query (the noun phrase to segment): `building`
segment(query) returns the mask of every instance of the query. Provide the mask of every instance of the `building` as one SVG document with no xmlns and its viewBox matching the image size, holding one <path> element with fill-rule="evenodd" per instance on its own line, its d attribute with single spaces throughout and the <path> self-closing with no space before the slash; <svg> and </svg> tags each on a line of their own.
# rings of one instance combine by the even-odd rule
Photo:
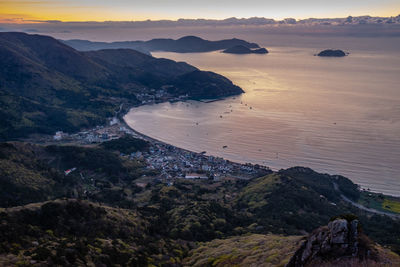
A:
<svg viewBox="0 0 400 267">
<path fill-rule="evenodd" d="M 202 165 L 202 170 L 205 171 L 211 171 L 212 167 L 206 164 L 204 165 Z"/>
<path fill-rule="evenodd" d="M 110 126 L 112 126 L 119 123 L 119 122 L 118 118 L 114 117 L 113 117 L 110 122 Z"/>
<path fill-rule="evenodd" d="M 208 179 L 208 176 L 204 174 L 192 173 L 187 174 L 185 175 L 185 179 Z"/>
<path fill-rule="evenodd" d="M 53 137 L 54 140 L 57 141 L 62 140 L 64 133 L 61 131 L 57 131 Z"/>
</svg>

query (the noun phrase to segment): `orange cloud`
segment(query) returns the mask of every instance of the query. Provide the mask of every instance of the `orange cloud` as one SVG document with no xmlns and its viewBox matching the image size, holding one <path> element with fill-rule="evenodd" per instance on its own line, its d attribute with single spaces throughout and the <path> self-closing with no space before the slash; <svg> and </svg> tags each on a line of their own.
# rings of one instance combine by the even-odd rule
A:
<svg viewBox="0 0 400 267">
<path fill-rule="evenodd" d="M 204 5 L 197 1 L 181 0 L 145 0 L 146 2 L 140 2 L 137 0 L 115 0 L 111 1 L 101 0 L 94 1 L 62 0 L 43 1 L 29 0 L 0 0 L 0 23 L 22 23 L 52 20 L 58 20 L 67 22 L 72 21 L 134 21 L 150 19 L 154 20 L 167 19 L 177 19 L 181 17 L 190 18 L 196 18 L 205 14 L 207 18 L 224 18 L 234 16 L 240 17 L 263 16 L 270 17 L 267 9 L 265 15 L 262 8 L 254 9 L 241 7 L 245 4 L 236 3 L 233 1 L 229 7 L 221 6 L 222 2 L 227 2 L 228 0 L 215 1 L 215 5 L 206 6 L 206 2 L 210 4 L 211 0 L 204 0 Z M 321 8 L 321 4 L 313 9 L 306 9 L 305 13 L 292 13 L 295 18 L 306 18 L 310 16 L 319 17 L 319 16 L 344 17 L 350 14 L 355 16 L 368 14 L 378 16 L 384 16 L 397 15 L 396 10 L 400 12 L 400 4 L 392 2 L 396 0 L 384 0 L 394 3 L 377 6 L 357 5 L 342 7 L 331 11 L 327 8 Z M 288 10 L 280 5 L 274 3 L 276 9 L 283 14 L 273 13 L 272 17 L 277 18 L 282 18 L 290 16 L 289 12 L 296 12 L 296 9 Z M 255 3 L 261 3 L 268 2 L 268 0 L 249 0 Z M 318 0 L 308 0 L 309 2 Z"/>
</svg>

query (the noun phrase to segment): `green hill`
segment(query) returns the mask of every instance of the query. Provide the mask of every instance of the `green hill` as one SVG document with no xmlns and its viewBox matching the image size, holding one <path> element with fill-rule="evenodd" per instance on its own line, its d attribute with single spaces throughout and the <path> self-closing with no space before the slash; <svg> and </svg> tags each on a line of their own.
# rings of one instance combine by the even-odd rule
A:
<svg viewBox="0 0 400 267">
<path fill-rule="evenodd" d="M 14 143 L 0 143 L 0 207 L 11 207 L 63 197 L 88 198 L 93 200 L 120 206 L 132 206 L 132 199 L 125 193 L 123 188 L 130 191 L 139 190 L 132 181 L 144 174 L 149 173 L 142 161 L 128 160 L 118 156 L 117 149 L 97 147 L 53 146 L 42 146 L 16 142 Z M 129 137 L 125 143 L 125 149 L 135 151 L 147 148 L 142 146 L 137 147 L 138 143 L 142 144 L 139 140 L 135 142 Z M 73 168 L 77 169 L 66 176 L 63 171 Z M 109 146 L 116 142 L 111 141 Z M 123 142 L 123 138 L 118 142 Z"/>
<path fill-rule="evenodd" d="M 0 227 L 0 266 L 7 266 L 146 266 L 150 264 L 160 264 L 175 262 L 175 258 L 181 257 L 181 250 L 188 250 L 187 245 L 183 242 L 159 238 L 151 234 L 148 222 L 135 211 L 108 207 L 85 201 L 70 200 L 66 199 L 34 204 L 19 208 L 10 209 L 6 212 L 0 212 L 0 219 L 2 223 Z"/>
</svg>

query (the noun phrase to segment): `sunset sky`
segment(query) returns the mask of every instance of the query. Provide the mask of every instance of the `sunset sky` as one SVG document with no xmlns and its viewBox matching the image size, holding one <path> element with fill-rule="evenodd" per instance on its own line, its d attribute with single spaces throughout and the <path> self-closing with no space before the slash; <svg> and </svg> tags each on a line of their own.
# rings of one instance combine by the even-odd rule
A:
<svg viewBox="0 0 400 267">
<path fill-rule="evenodd" d="M 216 0 L 120 0 L 0 0 L 0 21 L 7 22 L 41 20 L 84 21 L 118 21 L 174 19 L 183 18 L 198 18 L 221 19 L 231 17 L 252 17 L 257 16 L 278 19 L 290 17 L 298 19 L 313 17 L 340 17 L 365 15 L 380 16 L 394 16 L 400 14 L 400 0 L 394 0 L 291 0 L 250 0 L 246 1 Z"/>
</svg>

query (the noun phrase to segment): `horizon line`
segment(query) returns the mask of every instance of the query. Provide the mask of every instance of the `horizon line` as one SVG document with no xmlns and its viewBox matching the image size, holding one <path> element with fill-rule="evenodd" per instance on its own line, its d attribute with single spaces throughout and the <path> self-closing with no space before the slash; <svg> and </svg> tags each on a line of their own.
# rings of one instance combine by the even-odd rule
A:
<svg viewBox="0 0 400 267">
<path fill-rule="evenodd" d="M 166 19 L 155 19 L 133 20 L 80 20 L 45 20 L 35 19 L 13 18 L 6 18 L 2 19 L 0 15 L 0 24 L 4 24 L 27 23 L 96 23 L 129 22 L 133 23 L 138 22 L 169 22 L 192 21 L 223 21 L 231 19 L 241 20 L 260 19 L 271 20 L 279 22 L 280 21 L 284 21 L 290 19 L 294 19 L 296 22 L 305 20 L 314 19 L 328 20 L 341 19 L 345 19 L 349 17 L 356 18 L 364 17 L 377 18 L 390 18 L 399 17 L 400 14 L 396 15 L 386 16 L 374 16 L 366 14 L 367 15 L 354 16 L 350 15 L 342 17 L 313 17 L 301 18 L 287 17 L 280 19 L 264 17 L 255 16 L 251 17 L 229 17 L 221 19 L 217 18 L 188 18 Z"/>
</svg>

